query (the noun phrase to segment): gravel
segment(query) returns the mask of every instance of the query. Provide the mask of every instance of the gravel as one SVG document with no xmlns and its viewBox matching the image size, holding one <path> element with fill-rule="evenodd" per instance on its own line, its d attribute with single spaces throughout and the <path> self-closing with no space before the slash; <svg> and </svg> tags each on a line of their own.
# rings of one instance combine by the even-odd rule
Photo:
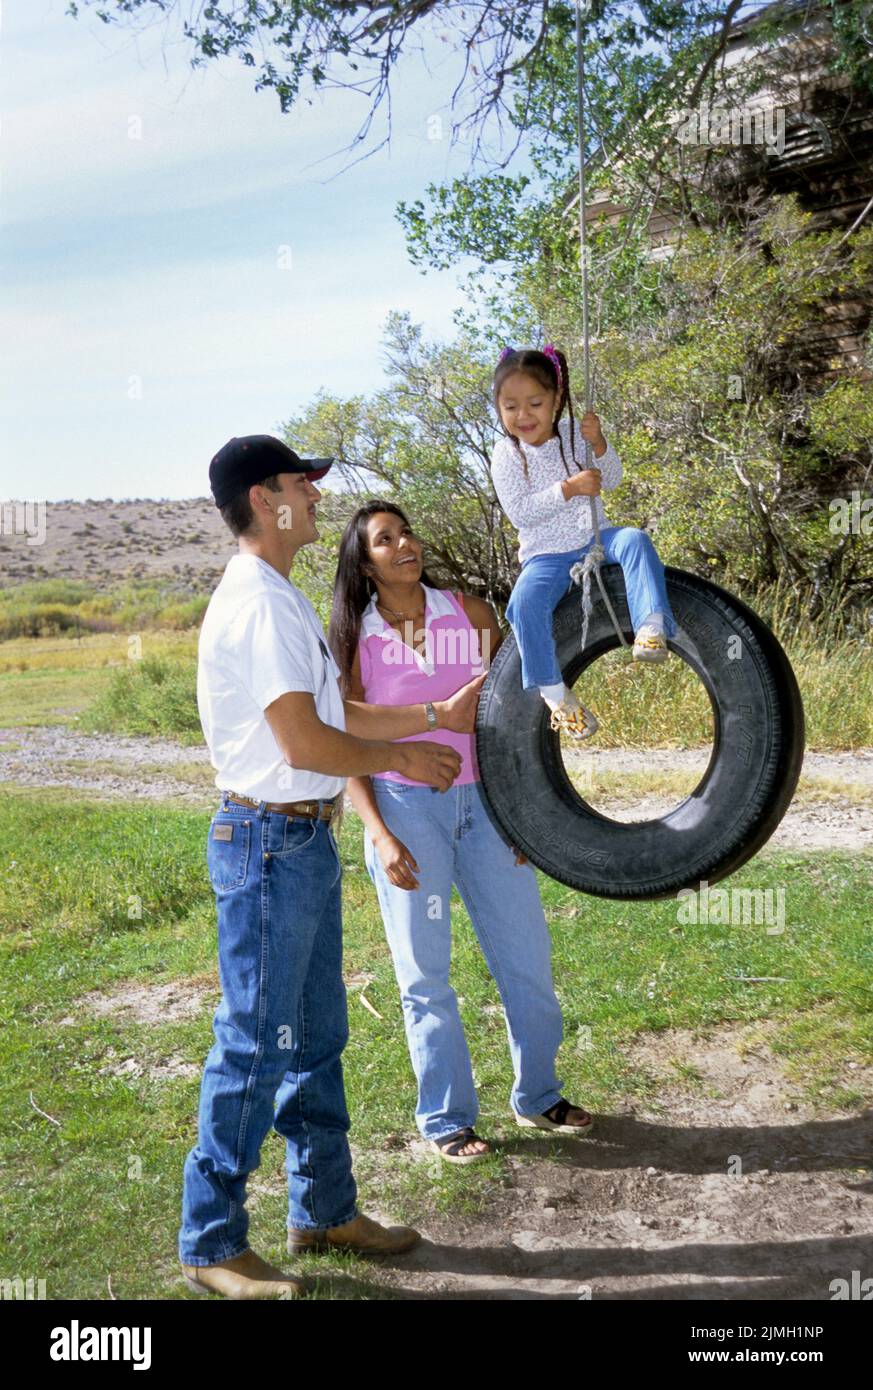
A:
<svg viewBox="0 0 873 1390">
<path fill-rule="evenodd" d="M 173 767 L 197 764 L 208 774 L 211 765 L 205 745 L 183 746 L 169 739 L 105 734 L 89 735 L 60 726 L 14 727 L 0 731 L 0 782 L 29 786 L 68 787 L 93 794 L 151 801 L 174 798 L 207 808 L 216 799 L 207 782 L 173 775 Z M 820 799 L 813 797 L 792 805 L 768 844 L 775 848 L 860 850 L 873 848 L 873 748 L 848 752 L 806 753 L 802 775 L 813 794 L 816 780 L 852 788 L 853 796 L 841 795 L 831 786 Z M 702 775 L 709 758 L 709 749 L 679 750 L 567 749 L 564 755 L 570 772 L 590 767 L 595 778 L 599 773 L 665 771 Z M 675 804 L 675 797 L 653 795 L 630 798 L 596 800 L 597 809 L 624 821 L 658 817 Z M 64 767 L 72 762 L 95 763 L 94 769 Z M 98 766 L 102 763 L 113 763 L 113 769 Z"/>
</svg>

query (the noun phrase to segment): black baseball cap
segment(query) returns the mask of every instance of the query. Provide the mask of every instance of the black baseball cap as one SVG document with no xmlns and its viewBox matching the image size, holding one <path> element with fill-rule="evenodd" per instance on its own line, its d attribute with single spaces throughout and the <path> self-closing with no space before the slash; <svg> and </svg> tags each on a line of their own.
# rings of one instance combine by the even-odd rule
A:
<svg viewBox="0 0 873 1390">
<path fill-rule="evenodd" d="M 312 482 L 323 477 L 333 464 L 334 458 L 301 459 L 297 453 L 280 440 L 267 434 L 231 438 L 212 458 L 209 469 L 210 485 L 216 506 L 222 507 L 243 491 L 271 476 L 284 472 L 305 472 Z"/>
</svg>

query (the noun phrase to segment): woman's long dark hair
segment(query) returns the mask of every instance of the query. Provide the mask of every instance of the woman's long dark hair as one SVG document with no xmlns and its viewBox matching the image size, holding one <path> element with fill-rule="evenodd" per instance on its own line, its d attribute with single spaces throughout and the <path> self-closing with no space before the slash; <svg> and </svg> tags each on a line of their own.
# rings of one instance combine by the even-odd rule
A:
<svg viewBox="0 0 873 1390">
<path fill-rule="evenodd" d="M 554 363 L 545 353 L 534 349 L 525 349 L 508 353 L 495 369 L 492 386 L 492 400 L 498 421 L 502 421 L 499 406 L 500 390 L 506 378 L 517 370 L 532 377 L 546 390 L 561 391 Z M 566 356 L 556 348 L 556 355 L 560 364 L 563 383 L 560 406 L 554 421 L 554 432 L 558 437 L 560 452 L 567 476 L 571 476 L 565 455 L 558 424 L 566 406 L 570 421 L 570 445 L 574 463 L 576 450 L 575 437 L 576 424 L 569 384 L 569 371 Z M 521 459 L 525 479 L 528 480 L 527 460 L 518 438 L 507 431 L 507 437 L 513 441 Z"/>
<path fill-rule="evenodd" d="M 360 635 L 361 619 L 373 593 L 377 592 L 377 585 L 363 567 L 370 562 L 366 524 L 375 513 L 391 512 L 409 526 L 408 519 L 400 507 L 383 499 L 371 499 L 357 509 L 344 530 L 339 547 L 339 557 L 334 584 L 331 616 L 328 631 L 328 642 L 340 670 L 340 687 L 343 697 L 347 697 L 354 657 Z M 423 568 L 420 582 L 432 588 L 438 587 Z"/>
</svg>

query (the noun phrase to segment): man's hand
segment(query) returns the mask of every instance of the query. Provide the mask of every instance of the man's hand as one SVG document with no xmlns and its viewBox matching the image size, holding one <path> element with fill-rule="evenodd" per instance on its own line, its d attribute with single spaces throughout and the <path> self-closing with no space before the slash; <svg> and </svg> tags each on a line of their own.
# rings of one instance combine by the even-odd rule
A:
<svg viewBox="0 0 873 1390">
<path fill-rule="evenodd" d="M 475 729 L 476 713 L 479 694 L 488 673 L 486 671 L 471 680 L 448 699 L 444 701 L 434 702 L 434 708 L 438 718 L 440 727 L 459 733 L 472 733 Z"/>
<path fill-rule="evenodd" d="M 461 771 L 462 762 L 460 754 L 450 746 L 426 740 L 395 744 L 398 765 L 395 770 L 412 780 L 438 787 L 440 791 L 447 791 Z"/>
</svg>

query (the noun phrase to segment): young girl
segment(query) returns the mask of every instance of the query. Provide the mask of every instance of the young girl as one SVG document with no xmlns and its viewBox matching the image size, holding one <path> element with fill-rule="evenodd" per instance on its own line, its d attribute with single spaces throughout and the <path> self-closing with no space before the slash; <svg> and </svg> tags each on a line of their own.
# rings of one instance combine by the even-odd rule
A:
<svg viewBox="0 0 873 1390">
<path fill-rule="evenodd" d="M 552 634 L 552 615 L 559 601 L 573 587 L 569 571 L 593 542 L 589 497 L 594 497 L 606 560 L 621 563 L 634 632 L 633 659 L 658 662 L 668 658 L 666 638 L 675 636 L 676 624 L 667 597 L 663 566 L 647 533 L 637 528 L 607 526 L 599 492 L 617 487 L 623 470 L 616 451 L 606 442 L 596 413 L 587 412 L 577 427 L 570 393 L 566 357 L 549 343 L 542 351 L 504 348 L 493 377 L 493 402 L 506 434 L 495 446 L 490 466 L 497 497 L 508 518 L 519 531 L 521 571 L 505 612 L 520 649 L 523 689 L 537 687 L 551 711 L 550 727 L 587 739 L 597 731 L 598 721 L 563 682 Z M 596 466 L 586 469 L 584 440 L 590 442 Z"/>
</svg>

